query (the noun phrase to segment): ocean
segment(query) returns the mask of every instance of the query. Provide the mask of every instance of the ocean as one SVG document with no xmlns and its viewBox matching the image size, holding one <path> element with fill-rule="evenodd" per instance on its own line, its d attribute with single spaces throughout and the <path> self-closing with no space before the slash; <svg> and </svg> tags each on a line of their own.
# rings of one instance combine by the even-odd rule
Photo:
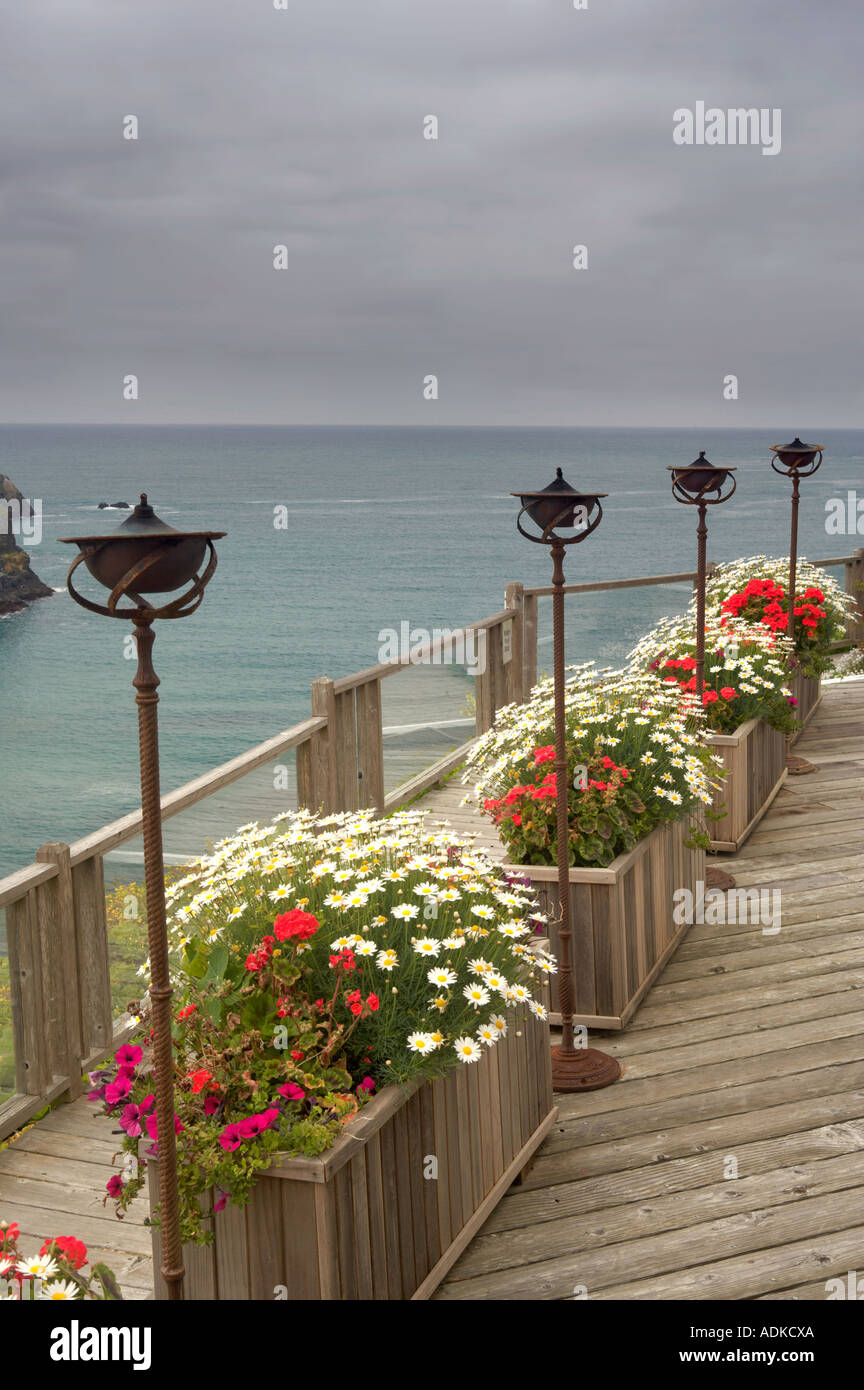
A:
<svg viewBox="0 0 864 1390">
<path fill-rule="evenodd" d="M 739 467 L 737 496 L 710 515 L 709 558 L 720 561 L 757 553 L 788 554 L 790 485 L 771 471 L 767 447 L 798 432 L 825 445 L 823 469 L 803 486 L 799 551 L 808 558 L 851 553 L 860 537 L 825 534 L 826 501 L 864 482 L 864 431 L 822 430 L 795 420 L 774 430 L 223 427 L 0 427 L 0 465 L 27 498 L 43 501 L 43 539 L 30 548 L 33 569 L 56 594 L 0 621 L 0 876 L 27 864 L 45 840 L 71 841 L 138 807 L 136 708 L 126 625 L 84 612 L 65 592 L 65 575 L 75 551 L 57 537 L 113 529 L 125 514 L 97 507 L 146 492 L 159 515 L 178 528 L 224 530 L 217 570 L 200 609 L 190 619 L 158 625 L 154 662 L 161 678 L 160 737 L 163 792 L 176 787 L 309 715 L 309 685 L 316 676 L 340 677 L 376 663 L 383 630 L 453 628 L 501 609 L 507 581 L 549 584 L 549 553 L 516 534 L 514 490 L 544 488 L 560 465 L 571 484 L 609 494 L 599 531 L 567 555 L 566 576 L 573 583 L 695 568 L 695 514 L 673 501 L 666 466 L 689 463 L 702 448 L 713 462 Z M 391 787 L 462 741 L 470 730 L 473 680 L 463 667 L 418 667 L 384 681 L 386 776 Z M 634 642 L 658 617 L 687 606 L 689 585 L 591 595 L 568 600 L 567 659 L 619 665 Z M 207 803 L 165 824 L 169 862 L 201 851 L 207 841 L 292 801 L 293 759 L 280 778 L 269 765 Z M 108 858 L 105 876 L 140 873 L 140 844 L 132 843 Z M 548 602 L 541 632 L 540 667 L 552 668 Z"/>
</svg>

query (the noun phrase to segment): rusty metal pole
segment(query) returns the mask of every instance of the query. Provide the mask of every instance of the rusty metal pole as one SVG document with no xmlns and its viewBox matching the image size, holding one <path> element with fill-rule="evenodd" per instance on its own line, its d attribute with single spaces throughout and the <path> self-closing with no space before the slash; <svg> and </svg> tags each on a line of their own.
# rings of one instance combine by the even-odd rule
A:
<svg viewBox="0 0 864 1390">
<path fill-rule="evenodd" d="M 705 615 L 706 602 L 707 504 L 700 499 L 698 509 L 697 544 L 698 548 L 697 569 L 697 643 L 695 676 L 696 682 L 697 708 L 701 708 L 703 703 L 704 685 Z"/>
<path fill-rule="evenodd" d="M 565 679 L 564 647 L 565 643 L 564 578 L 563 568 L 564 546 L 560 541 L 554 541 L 551 548 L 553 560 L 553 651 L 556 789 L 557 801 L 557 860 L 560 913 L 559 944 L 559 1005 L 562 1017 L 562 1040 L 558 1055 L 571 1057 L 575 1055 L 573 1028 L 573 994 L 571 953 L 572 933 L 570 916 L 569 865 L 569 785 L 566 742 Z"/>
<path fill-rule="evenodd" d="M 565 607 L 563 561 L 565 545 L 554 536 L 550 545 L 553 562 L 553 664 L 557 830 L 556 845 L 560 925 L 559 930 L 559 1006 L 562 1023 L 562 1039 L 560 1045 L 552 1048 L 552 1078 L 554 1091 L 567 1092 L 600 1089 L 613 1083 L 621 1076 L 621 1068 L 616 1059 L 593 1048 L 576 1048 L 574 1044 L 572 958 L 572 931 L 570 905 L 569 860 L 569 785 L 567 754 L 565 690 Z"/>
<path fill-rule="evenodd" d="M 133 682 L 137 695 L 147 917 L 151 980 L 149 989 L 152 1005 L 162 1256 L 162 1275 L 171 1301 L 183 1300 L 184 1269 L 180 1237 L 171 1026 L 171 988 L 168 952 L 159 771 L 157 689 L 160 682 L 152 665 L 153 614 L 139 608 L 132 616 L 139 663 Z"/>
<path fill-rule="evenodd" d="M 798 528 L 800 493 L 798 473 L 796 469 L 792 474 L 793 482 L 792 507 L 790 541 L 790 567 L 789 572 L 788 619 L 787 634 L 790 640 L 794 642 L 794 618 L 796 583 Z"/>
</svg>

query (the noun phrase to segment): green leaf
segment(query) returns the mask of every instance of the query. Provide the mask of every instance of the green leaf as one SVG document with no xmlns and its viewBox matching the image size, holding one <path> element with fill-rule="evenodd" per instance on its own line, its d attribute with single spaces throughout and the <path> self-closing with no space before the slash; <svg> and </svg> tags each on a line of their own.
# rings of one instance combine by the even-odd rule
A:
<svg viewBox="0 0 864 1390">
<path fill-rule="evenodd" d="M 99 1279 L 103 1289 L 104 1299 L 108 1301 L 123 1301 L 123 1297 L 112 1272 L 106 1265 L 99 1263 L 93 1267 L 93 1275 Z"/>
<path fill-rule="evenodd" d="M 202 988 L 212 983 L 219 983 L 223 980 L 229 959 L 229 949 L 224 943 L 219 943 L 210 950 L 209 960 L 206 972 L 201 979 Z"/>
</svg>

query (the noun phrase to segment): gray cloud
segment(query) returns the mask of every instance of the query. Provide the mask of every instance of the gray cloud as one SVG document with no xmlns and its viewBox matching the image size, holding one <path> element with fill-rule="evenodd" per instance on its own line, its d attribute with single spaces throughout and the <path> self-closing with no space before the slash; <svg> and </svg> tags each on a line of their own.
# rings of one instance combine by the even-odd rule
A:
<svg viewBox="0 0 864 1390">
<path fill-rule="evenodd" d="M 36 7 L 1 6 L 6 62 L 0 105 L 5 136 L 0 157 L 0 411 L 9 421 L 512 423 L 757 425 L 797 415 L 835 426 L 858 424 L 861 297 L 858 156 L 864 119 L 855 40 L 862 26 L 853 4 L 768 0 L 694 6 L 690 0 L 593 0 L 579 13 L 565 0 L 297 0 L 283 13 L 266 0 L 48 1 Z M 672 143 L 672 112 L 702 99 L 710 105 L 783 108 L 783 152 L 767 159 L 755 148 L 680 148 Z M 124 405 L 119 388 L 126 371 L 140 375 L 141 400 Z M 433 405 L 420 398 L 423 375 L 437 373 L 442 397 Z M 731 371 L 740 377 L 741 400 L 721 400 L 722 377 Z M 130 112 L 141 119 L 140 141 L 121 140 L 121 119 Z M 429 113 L 441 121 L 438 142 L 422 140 L 420 121 Z M 571 246 L 589 245 L 589 271 L 571 269 Z M 271 269 L 275 243 L 289 248 L 289 270 Z"/>
</svg>

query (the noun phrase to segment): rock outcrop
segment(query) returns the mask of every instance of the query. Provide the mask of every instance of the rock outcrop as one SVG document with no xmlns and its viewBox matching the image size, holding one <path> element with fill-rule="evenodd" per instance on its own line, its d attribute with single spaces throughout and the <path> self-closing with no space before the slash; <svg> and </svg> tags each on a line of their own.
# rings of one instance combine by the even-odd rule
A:
<svg viewBox="0 0 864 1390">
<path fill-rule="evenodd" d="M 51 595 L 53 591 L 31 571 L 29 554 L 19 546 L 15 531 L 16 519 L 21 516 L 22 510 L 25 517 L 29 517 L 28 504 L 20 492 L 6 475 L 0 472 L 0 615 L 16 611 L 24 607 L 30 601 Z"/>
</svg>

